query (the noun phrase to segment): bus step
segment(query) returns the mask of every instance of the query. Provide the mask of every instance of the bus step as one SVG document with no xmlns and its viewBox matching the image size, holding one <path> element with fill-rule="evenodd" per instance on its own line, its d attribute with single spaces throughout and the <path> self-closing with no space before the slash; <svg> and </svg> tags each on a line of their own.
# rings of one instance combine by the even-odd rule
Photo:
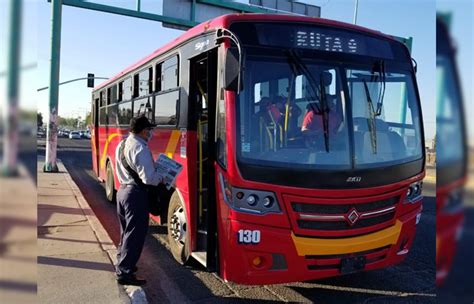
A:
<svg viewBox="0 0 474 304">
<path fill-rule="evenodd" d="M 191 255 L 192 257 L 205 267 L 207 267 L 207 255 L 206 251 L 199 251 L 195 252 L 192 252 Z"/>
</svg>

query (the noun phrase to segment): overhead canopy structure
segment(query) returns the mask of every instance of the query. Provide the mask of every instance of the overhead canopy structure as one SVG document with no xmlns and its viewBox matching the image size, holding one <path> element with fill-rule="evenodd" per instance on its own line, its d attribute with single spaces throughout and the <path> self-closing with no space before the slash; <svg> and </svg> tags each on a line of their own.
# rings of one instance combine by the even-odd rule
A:
<svg viewBox="0 0 474 304">
<path fill-rule="evenodd" d="M 172 18 L 190 21 L 197 24 L 222 15 L 234 13 L 280 13 L 305 15 L 315 17 L 320 17 L 320 7 L 299 2 L 292 0 L 249 0 L 249 4 L 242 3 L 228 0 L 163 0 L 163 15 Z M 187 29 L 187 25 L 177 25 L 174 23 L 163 22 L 163 26 L 172 28 Z"/>
</svg>

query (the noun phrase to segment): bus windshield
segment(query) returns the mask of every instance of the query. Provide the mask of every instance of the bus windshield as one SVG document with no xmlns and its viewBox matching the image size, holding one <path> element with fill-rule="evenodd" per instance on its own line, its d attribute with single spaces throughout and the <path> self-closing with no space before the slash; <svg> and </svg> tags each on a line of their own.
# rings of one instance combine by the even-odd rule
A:
<svg viewBox="0 0 474 304">
<path fill-rule="evenodd" d="M 405 163 L 422 158 L 421 116 L 412 74 L 406 67 L 400 68 L 387 57 L 364 56 L 360 62 L 352 59 L 345 62 L 336 56 L 322 60 L 306 49 L 247 46 L 245 50 L 244 88 L 238 96 L 237 155 L 240 162 L 277 167 L 341 170 L 376 167 Z"/>
</svg>

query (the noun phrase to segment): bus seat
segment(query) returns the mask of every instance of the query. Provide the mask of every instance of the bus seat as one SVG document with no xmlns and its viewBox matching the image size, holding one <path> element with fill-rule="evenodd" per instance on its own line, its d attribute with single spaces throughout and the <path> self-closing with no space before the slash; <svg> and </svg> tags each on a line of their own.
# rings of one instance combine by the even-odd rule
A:
<svg viewBox="0 0 474 304">
<path fill-rule="evenodd" d="M 406 157 L 406 146 L 403 139 L 399 133 L 394 131 L 388 131 L 390 142 L 396 158 L 398 159 Z"/>
</svg>

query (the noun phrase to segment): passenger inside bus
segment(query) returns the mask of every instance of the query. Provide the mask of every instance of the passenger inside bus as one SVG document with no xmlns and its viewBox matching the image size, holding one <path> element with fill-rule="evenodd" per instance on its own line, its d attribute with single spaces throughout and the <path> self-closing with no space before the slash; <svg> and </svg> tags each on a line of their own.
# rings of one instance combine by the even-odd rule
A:
<svg viewBox="0 0 474 304">
<path fill-rule="evenodd" d="M 267 147 L 272 150 L 276 150 L 277 147 L 281 146 L 282 140 L 282 125 L 281 123 L 283 118 L 282 109 L 283 106 L 280 99 L 276 98 L 263 97 L 257 104 L 259 109 L 256 114 L 256 118 L 259 123 L 260 132 L 260 147 Z"/>
</svg>

